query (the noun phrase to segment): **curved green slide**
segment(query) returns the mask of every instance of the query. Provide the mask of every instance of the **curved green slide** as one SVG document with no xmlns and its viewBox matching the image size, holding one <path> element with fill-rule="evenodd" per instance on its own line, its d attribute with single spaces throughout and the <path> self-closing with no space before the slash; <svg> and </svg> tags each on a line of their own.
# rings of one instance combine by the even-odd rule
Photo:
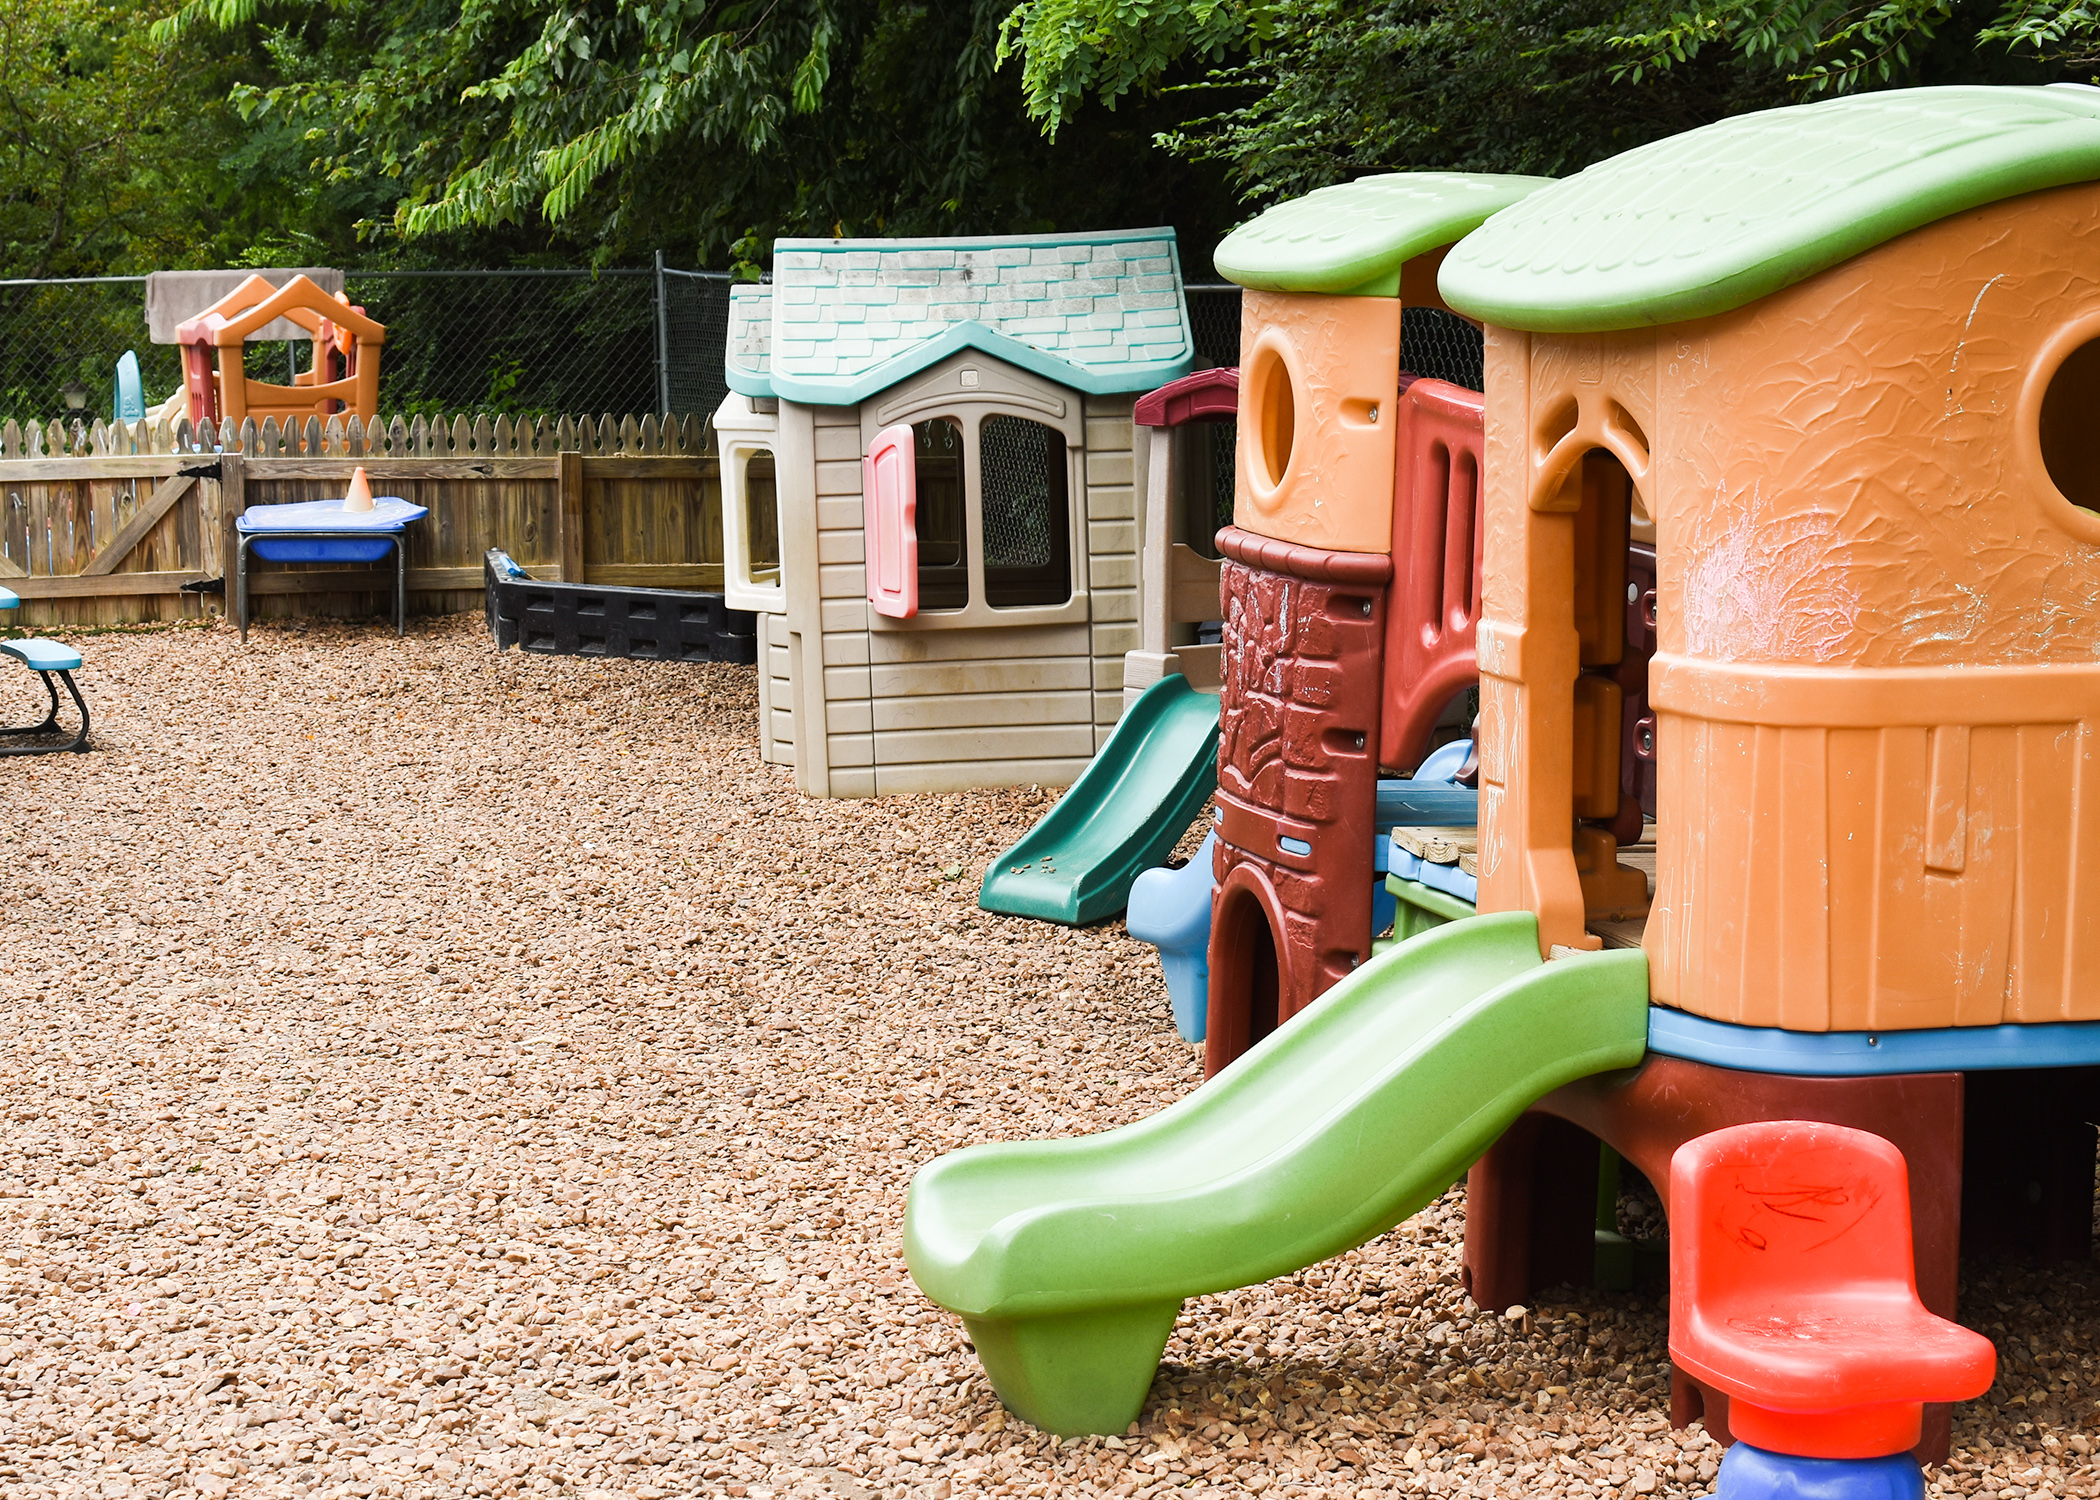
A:
<svg viewBox="0 0 2100 1500">
<path fill-rule="evenodd" d="M 1183 1299 L 1260 1282 L 1336 1255 L 1393 1227 L 1437 1197 L 1534 1101 L 1569 1081 L 1638 1063 L 1645 1052 L 1648 998 L 1645 954 L 1628 949 L 1539 961 L 1535 917 L 1510 913 L 1470 918 L 1433 929 L 1379 955 L 1194 1093 L 1140 1123 L 1089 1137 L 975 1146 L 934 1161 L 914 1177 L 907 1207 L 904 1248 L 911 1272 L 929 1299 L 961 1315 L 994 1387 L 1010 1410 L 1057 1435 L 1120 1433 L 1137 1416 Z"/>
<path fill-rule="evenodd" d="M 1219 719 L 1219 697 L 1194 690 L 1179 673 L 1163 677 L 1130 706 L 1081 776 L 1041 821 L 989 868 L 981 885 L 980 907 L 992 911 L 1077 925 L 1122 911 L 1137 875 L 1163 863 L 1215 786 Z"/>
</svg>

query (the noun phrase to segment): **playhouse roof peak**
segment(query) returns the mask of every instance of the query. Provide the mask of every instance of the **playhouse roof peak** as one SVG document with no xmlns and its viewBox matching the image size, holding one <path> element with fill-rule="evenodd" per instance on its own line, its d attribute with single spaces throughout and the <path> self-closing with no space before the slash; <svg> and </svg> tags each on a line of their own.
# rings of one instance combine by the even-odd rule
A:
<svg viewBox="0 0 2100 1500">
<path fill-rule="evenodd" d="M 1737 309 L 1921 226 L 2019 194 L 2100 178 L 2100 90 L 2078 85 L 2041 87 L 1954 86 L 1896 90 L 1839 98 L 1731 118 L 1621 154 L 1525 198 L 1464 238 L 1443 263 L 1438 286 L 1450 306 L 1489 323 L 1538 332 L 1597 332 L 1683 321 Z"/>
<path fill-rule="evenodd" d="M 1485 173 L 1413 172 L 1371 176 L 1318 190 L 1272 208 L 1230 233 L 1213 255 L 1218 272 L 1243 286 L 1261 290 L 1397 297 L 1402 266 L 1408 259 L 1462 237 L 1495 213 L 1552 183 L 1551 178 Z"/>
<path fill-rule="evenodd" d="M 771 284 L 733 287 L 725 371 L 729 388 L 747 396 L 779 396 L 814 405 L 852 405 L 964 348 L 973 348 L 1091 395 L 1147 391 L 1188 371 L 1194 352 L 1172 228 L 1091 233 L 928 239 L 783 239 L 776 241 Z"/>
</svg>

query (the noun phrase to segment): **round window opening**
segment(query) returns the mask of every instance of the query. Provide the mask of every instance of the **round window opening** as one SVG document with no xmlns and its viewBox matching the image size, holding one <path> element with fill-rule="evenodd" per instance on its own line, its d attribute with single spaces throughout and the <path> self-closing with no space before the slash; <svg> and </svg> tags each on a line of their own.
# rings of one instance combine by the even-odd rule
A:
<svg viewBox="0 0 2100 1500">
<path fill-rule="evenodd" d="M 2066 499 L 2085 510 L 2100 512 L 2100 337 L 2075 348 L 2052 376 L 2043 396 L 2040 415 L 2040 448 L 2048 476 Z"/>
<path fill-rule="evenodd" d="M 1295 396 L 1290 372 L 1279 350 L 1269 346 L 1258 352 L 1255 373 L 1257 479 L 1268 489 L 1279 488 L 1289 468 L 1295 435 Z"/>
</svg>

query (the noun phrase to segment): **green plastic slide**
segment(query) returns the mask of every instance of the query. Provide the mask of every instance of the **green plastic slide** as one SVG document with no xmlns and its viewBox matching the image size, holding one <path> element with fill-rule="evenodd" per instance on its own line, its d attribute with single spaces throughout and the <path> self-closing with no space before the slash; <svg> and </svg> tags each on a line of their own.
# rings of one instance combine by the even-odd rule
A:
<svg viewBox="0 0 2100 1500">
<path fill-rule="evenodd" d="M 1171 673 L 1152 686 L 1129 708 L 1081 776 L 1035 828 L 991 865 L 982 883 L 979 906 L 990 911 L 1077 925 L 1122 911 L 1137 875 L 1163 863 L 1215 786 L 1219 719 L 1219 697 L 1193 690 L 1183 676 Z"/>
<path fill-rule="evenodd" d="M 913 1179 L 904 1227 L 907 1264 L 929 1299 L 961 1315 L 995 1389 L 1011 1411 L 1057 1435 L 1121 1433 L 1137 1416 L 1183 1299 L 1269 1280 L 1340 1253 L 1393 1227 L 1436 1198 L 1534 1101 L 1565 1083 L 1639 1062 L 1645 1051 L 1648 995 L 1645 954 L 1628 949 L 1539 961 L 1535 917 L 1509 912 L 1444 924 L 1378 956 L 1200 1089 L 1145 1121 L 1090 1137 L 976 1146 L 936 1160 Z"/>
</svg>

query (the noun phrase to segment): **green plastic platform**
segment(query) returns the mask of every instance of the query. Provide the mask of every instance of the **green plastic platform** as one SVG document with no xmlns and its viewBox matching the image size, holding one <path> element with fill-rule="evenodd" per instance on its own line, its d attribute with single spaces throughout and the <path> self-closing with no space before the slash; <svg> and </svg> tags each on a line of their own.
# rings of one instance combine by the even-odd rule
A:
<svg viewBox="0 0 2100 1500">
<path fill-rule="evenodd" d="M 1076 925 L 1101 919 L 1123 909 L 1137 875 L 1164 862 L 1215 787 L 1219 718 L 1219 697 L 1192 689 L 1183 675 L 1169 674 L 1151 687 L 1129 708 L 1085 771 L 1043 819 L 989 868 L 981 885 L 980 906 L 985 910 Z"/>
<path fill-rule="evenodd" d="M 907 1264 L 929 1299 L 961 1315 L 998 1395 L 1015 1414 L 1057 1435 L 1120 1433 L 1136 1418 L 1184 1299 L 1257 1283 L 1339 1254 L 1393 1227 L 1437 1197 L 1535 1100 L 1572 1080 L 1637 1063 L 1644 1055 L 1649 1003 L 1645 954 L 1627 949 L 1540 962 L 1534 916 L 1507 912 L 1450 922 L 1376 957 L 1196 1092 L 1140 1123 L 1090 1137 L 976 1146 L 939 1159 L 918 1173 L 910 1189 L 904 1233 Z"/>
</svg>

